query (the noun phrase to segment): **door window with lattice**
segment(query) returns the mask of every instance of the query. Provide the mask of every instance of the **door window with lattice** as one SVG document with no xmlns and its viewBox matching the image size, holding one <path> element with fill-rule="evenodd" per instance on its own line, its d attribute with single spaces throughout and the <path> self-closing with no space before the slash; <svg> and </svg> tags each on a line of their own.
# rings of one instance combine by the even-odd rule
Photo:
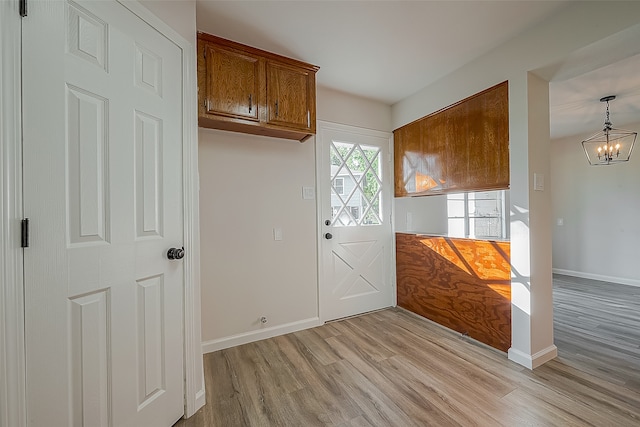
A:
<svg viewBox="0 0 640 427">
<path fill-rule="evenodd" d="M 332 226 L 353 226 L 378 225 L 382 223 L 382 211 L 381 196 L 382 180 L 380 159 L 381 155 L 379 147 L 350 143 L 332 141 L 330 149 L 331 171 L 331 188 Z"/>
</svg>

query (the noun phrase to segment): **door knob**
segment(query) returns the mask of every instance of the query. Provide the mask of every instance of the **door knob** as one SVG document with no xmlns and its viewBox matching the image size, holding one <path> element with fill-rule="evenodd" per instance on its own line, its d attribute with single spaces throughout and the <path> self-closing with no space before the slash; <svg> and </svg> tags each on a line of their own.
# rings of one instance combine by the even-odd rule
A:
<svg viewBox="0 0 640 427">
<path fill-rule="evenodd" d="M 184 247 L 180 248 L 170 248 L 167 253 L 167 255 L 168 259 L 173 260 L 178 260 L 183 258 L 185 254 Z"/>
<path fill-rule="evenodd" d="M 331 233 L 327 233 L 323 236 L 328 240 L 332 239 L 332 237 L 333 237 Z"/>
</svg>

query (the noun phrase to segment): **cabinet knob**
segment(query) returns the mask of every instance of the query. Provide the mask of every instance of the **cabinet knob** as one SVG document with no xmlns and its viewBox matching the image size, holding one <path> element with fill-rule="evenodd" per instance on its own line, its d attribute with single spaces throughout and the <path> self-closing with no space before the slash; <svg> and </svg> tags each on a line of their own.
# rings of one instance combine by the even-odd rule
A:
<svg viewBox="0 0 640 427">
<path fill-rule="evenodd" d="M 249 94 L 249 113 L 253 112 L 252 111 L 252 94 Z"/>
<path fill-rule="evenodd" d="M 279 104 L 277 99 L 275 102 L 275 116 L 278 117 L 279 113 Z"/>
</svg>

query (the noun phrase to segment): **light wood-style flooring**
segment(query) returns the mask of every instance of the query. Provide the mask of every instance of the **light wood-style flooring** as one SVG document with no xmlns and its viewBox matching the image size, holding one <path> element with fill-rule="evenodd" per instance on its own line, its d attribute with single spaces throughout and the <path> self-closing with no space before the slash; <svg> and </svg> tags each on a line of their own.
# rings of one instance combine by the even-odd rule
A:
<svg viewBox="0 0 640 427">
<path fill-rule="evenodd" d="M 207 395 L 207 405 L 191 418 L 177 423 L 175 427 L 252 426 L 546 426 L 640 426 L 640 288 L 554 275 L 555 340 L 560 356 L 532 372 L 512 362 L 504 354 L 400 309 L 389 309 L 331 323 L 311 329 L 204 355 Z"/>
</svg>

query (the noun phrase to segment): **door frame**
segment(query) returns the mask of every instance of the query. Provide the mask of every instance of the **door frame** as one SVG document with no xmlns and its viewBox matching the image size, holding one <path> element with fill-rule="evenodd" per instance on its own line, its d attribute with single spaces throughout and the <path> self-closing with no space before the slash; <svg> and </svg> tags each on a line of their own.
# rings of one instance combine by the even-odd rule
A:
<svg viewBox="0 0 640 427">
<path fill-rule="evenodd" d="M 326 309 L 323 305 L 322 293 L 324 284 L 327 279 L 324 272 L 323 251 L 323 228 L 322 221 L 324 221 L 322 208 L 325 201 L 321 187 L 323 181 L 322 172 L 322 162 L 325 160 L 322 153 L 323 133 L 332 130 L 388 139 L 389 141 L 389 152 L 390 172 L 393 173 L 394 158 L 393 141 L 393 133 L 349 125 L 325 121 L 321 120 L 317 120 L 317 133 L 315 138 L 316 180 L 316 210 L 318 281 L 318 314 L 320 319 L 323 323 L 327 321 Z M 395 261 L 395 229 L 394 220 L 395 216 L 394 207 L 394 195 L 392 186 L 391 191 L 389 218 L 391 227 L 391 258 L 390 262 L 391 272 L 391 285 L 393 288 L 392 305 L 394 308 L 397 304 Z M 390 177 L 390 182 L 393 186 L 393 177 Z"/>
<path fill-rule="evenodd" d="M 22 216 L 21 97 L 21 24 L 18 7 L 18 1 L 4 2 L 0 3 L 0 169 L 0 347 L 0 378 L 5 379 L 0 385 L 0 427 L 26 426 L 26 396 L 24 334 L 23 265 L 23 252 L 20 247 L 20 220 Z"/>
<path fill-rule="evenodd" d="M 0 1 L 0 39 L 1 43 L 0 68 L 0 163 L 2 167 L 0 177 L 0 284 L 0 349 L 0 376 L 6 379 L 0 386 L 0 427 L 23 427 L 27 425 L 26 376 L 24 337 L 24 309 L 23 252 L 20 246 L 20 221 L 23 217 L 22 200 L 22 184 L 21 79 L 21 20 L 18 9 L 19 1 Z M 200 307 L 200 277 L 198 176 L 197 95 L 195 46 L 135 0 L 114 0 L 120 3 L 176 45 L 182 53 L 183 133 L 183 215 L 184 219 L 183 242 L 187 255 L 184 260 L 184 336 L 183 347 L 184 353 L 185 417 L 192 416 L 205 402 L 205 395 L 201 340 Z"/>
</svg>

